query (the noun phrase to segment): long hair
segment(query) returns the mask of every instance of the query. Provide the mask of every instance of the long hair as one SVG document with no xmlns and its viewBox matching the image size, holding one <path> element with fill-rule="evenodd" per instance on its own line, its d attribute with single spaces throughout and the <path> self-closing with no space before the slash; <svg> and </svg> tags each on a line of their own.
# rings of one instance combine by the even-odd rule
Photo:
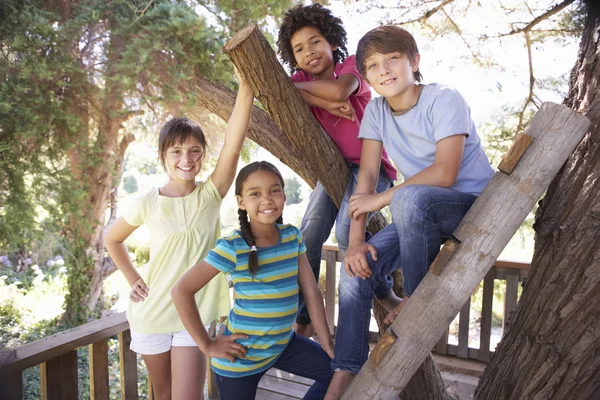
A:
<svg viewBox="0 0 600 400">
<path fill-rule="evenodd" d="M 254 276 L 258 270 L 258 252 L 255 246 L 255 238 L 252 232 L 247 212 L 248 211 L 238 208 L 238 217 L 240 224 L 240 230 L 242 234 L 242 237 L 252 249 L 249 254 L 248 263 L 248 267 L 251 275 Z M 249 164 L 241 169 L 236 179 L 235 186 L 235 196 L 241 196 L 243 185 L 246 180 L 252 173 L 263 170 L 271 172 L 278 177 L 281 183 L 282 189 L 284 189 L 284 181 L 282 176 L 278 169 L 272 164 L 266 161 L 260 161 Z M 276 221 L 276 223 L 282 224 L 284 219 L 280 216 Z"/>
</svg>

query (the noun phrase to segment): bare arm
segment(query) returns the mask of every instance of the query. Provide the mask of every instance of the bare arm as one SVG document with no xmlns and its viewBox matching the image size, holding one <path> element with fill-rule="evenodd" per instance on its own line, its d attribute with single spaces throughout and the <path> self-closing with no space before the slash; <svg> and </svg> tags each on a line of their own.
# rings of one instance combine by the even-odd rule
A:
<svg viewBox="0 0 600 400">
<path fill-rule="evenodd" d="M 347 100 L 349 96 L 357 90 L 359 86 L 359 80 L 352 74 L 346 73 L 348 74 L 343 74 L 334 80 L 319 80 L 303 82 L 294 82 L 296 88 L 303 90 L 317 97 L 330 101 L 334 101 L 338 102 Z"/>
<path fill-rule="evenodd" d="M 129 224 L 121 217 L 114 222 L 110 227 L 107 232 L 104 239 L 105 246 L 108 252 L 118 269 L 122 272 L 132 289 L 130 295 L 130 299 L 135 302 L 143 301 L 148 294 L 148 288 L 131 261 L 126 247 L 124 242 L 138 227 Z"/>
<path fill-rule="evenodd" d="M 242 146 L 247 132 L 251 114 L 253 102 L 253 95 L 249 87 L 244 81 L 240 79 L 240 85 L 233 111 L 227 125 L 225 133 L 225 142 L 218 159 L 216 167 L 211 176 L 212 181 L 222 197 L 226 195 L 234 180 Z"/>
<path fill-rule="evenodd" d="M 298 272 L 298 279 L 300 287 L 304 296 L 307 308 L 320 342 L 323 348 L 332 359 L 333 357 L 333 343 L 330 334 L 323 304 L 323 298 L 307 259 L 306 254 L 301 254 L 298 260 L 299 267 Z"/>
<path fill-rule="evenodd" d="M 409 185 L 426 185 L 444 187 L 449 187 L 453 185 L 456 180 L 460 167 L 464 149 L 465 135 L 461 134 L 448 137 L 439 141 L 436 145 L 436 150 L 433 164 L 416 174 L 412 177 L 401 184 L 393 187 L 382 193 L 376 195 L 356 192 L 351 198 L 349 204 L 349 213 L 351 218 L 358 218 L 361 214 L 379 210 L 391 203 L 394 193 L 402 187 Z M 361 170 L 362 168 L 362 153 L 361 155 Z"/>
<path fill-rule="evenodd" d="M 177 281 L 171 291 L 172 300 L 185 327 L 203 353 L 212 357 L 221 358 L 226 358 L 233 362 L 236 357 L 243 358 L 246 353 L 246 349 L 241 345 L 234 342 L 235 339 L 247 338 L 246 335 L 235 334 L 228 336 L 219 335 L 214 340 L 209 337 L 199 313 L 194 295 L 219 273 L 219 271 L 207 263 L 202 261 L 191 268 Z"/>
</svg>

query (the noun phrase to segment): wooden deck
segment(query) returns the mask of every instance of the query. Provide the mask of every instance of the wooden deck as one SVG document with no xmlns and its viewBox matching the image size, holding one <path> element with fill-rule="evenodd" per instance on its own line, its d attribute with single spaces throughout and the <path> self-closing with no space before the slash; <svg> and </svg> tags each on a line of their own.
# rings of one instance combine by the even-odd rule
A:
<svg viewBox="0 0 600 400">
<path fill-rule="evenodd" d="M 0 399 L 19 400 L 23 398 L 23 370 L 40 365 L 40 389 L 43 400 L 78 400 L 77 348 L 87 347 L 90 355 L 90 383 L 91 400 L 109 399 L 108 348 L 108 339 L 118 335 L 121 399 L 138 400 L 137 355 L 129 349 L 130 335 L 129 326 L 124 313 L 110 316 L 14 349 L 0 351 Z M 518 285 L 528 272 L 528 264 L 498 261 L 483 281 L 483 294 L 478 341 L 471 341 L 469 325 L 470 300 L 460 313 L 457 343 L 451 343 L 446 333 L 434 350 L 434 355 L 446 384 L 465 400 L 470 399 L 478 379 L 493 350 L 490 345 L 494 280 L 506 281 L 504 301 L 505 316 L 515 308 L 517 301 Z M 284 399 L 301 399 L 311 385 L 311 380 L 276 370 L 270 370 L 260 382 L 257 399 L 271 400 Z M 341 255 L 336 246 L 324 246 L 323 259 L 326 263 L 325 301 L 328 320 L 333 335 L 336 327 L 337 277 Z M 215 384 L 209 377 L 206 394 L 208 398 L 217 398 Z M 371 338 L 376 340 L 377 334 L 372 331 Z"/>
</svg>

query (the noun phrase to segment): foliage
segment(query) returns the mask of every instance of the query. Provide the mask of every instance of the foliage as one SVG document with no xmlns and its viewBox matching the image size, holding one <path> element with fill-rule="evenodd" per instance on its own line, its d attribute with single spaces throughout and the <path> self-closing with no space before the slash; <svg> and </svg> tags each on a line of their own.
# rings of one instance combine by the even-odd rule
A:
<svg viewBox="0 0 600 400">
<path fill-rule="evenodd" d="M 123 183 L 123 187 L 126 192 L 130 194 L 138 191 L 138 186 L 136 178 L 132 175 L 129 175 L 124 178 Z"/>
<path fill-rule="evenodd" d="M 299 182 L 295 176 L 291 178 L 287 178 L 284 183 L 286 199 L 286 205 L 290 205 L 297 204 L 302 202 L 301 186 Z"/>
<path fill-rule="evenodd" d="M 237 2 L 205 2 L 217 19 L 197 14 L 191 2 L 169 0 L 114 2 L 95 1 L 59 3 L 36 0 L 8 0 L 1 4 L 0 45 L 0 72 L 4 78 L 0 84 L 0 252 L 28 256 L 32 243 L 45 233 L 40 224 L 60 239 L 69 272 L 67 304 L 68 316 L 73 324 L 85 321 L 96 302 L 91 293 L 93 277 L 104 277 L 101 232 L 110 192 L 116 188 L 125 150 L 140 126 L 153 129 L 170 114 L 179 115 L 188 113 L 195 104 L 194 81 L 198 74 L 232 85 L 232 71 L 220 49 L 232 30 L 252 20 L 263 23 L 274 20 L 266 15 L 289 5 L 285 0 L 276 3 L 260 2 L 237 10 Z M 224 18 L 232 12 L 237 18 Z M 144 116 L 149 113 L 156 118 Z"/>
</svg>

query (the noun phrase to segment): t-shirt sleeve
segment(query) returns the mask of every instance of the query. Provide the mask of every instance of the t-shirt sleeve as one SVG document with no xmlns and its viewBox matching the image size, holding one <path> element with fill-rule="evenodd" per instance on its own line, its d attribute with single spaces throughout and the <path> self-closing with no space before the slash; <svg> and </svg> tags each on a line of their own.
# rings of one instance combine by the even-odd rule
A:
<svg viewBox="0 0 600 400">
<path fill-rule="evenodd" d="M 226 239 L 222 238 L 217 240 L 215 248 L 210 250 L 204 261 L 221 272 L 226 273 L 231 273 L 235 271 L 237 258 L 235 248 L 232 242 Z"/>
<path fill-rule="evenodd" d="M 298 228 L 294 227 L 295 231 L 296 231 L 296 235 L 298 243 L 298 255 L 304 254 L 306 251 L 306 247 L 301 232 Z"/>
<path fill-rule="evenodd" d="M 371 97 L 371 93 L 370 88 L 368 84 L 361 76 L 357 68 L 356 59 L 354 55 L 353 55 L 346 58 L 343 62 L 341 68 L 338 73 L 338 77 L 344 74 L 351 74 L 355 76 L 358 80 L 359 84 L 358 88 L 353 95 L 359 97 Z"/>
<path fill-rule="evenodd" d="M 459 134 L 468 134 L 470 125 L 470 110 L 468 105 L 462 96 L 457 90 L 450 88 L 443 88 L 438 96 L 432 104 L 431 113 L 434 140 L 437 142 L 447 137 Z"/>
<path fill-rule="evenodd" d="M 203 185 L 200 189 L 203 196 L 205 195 L 216 201 L 220 204 L 222 202 L 222 198 L 218 190 L 214 184 L 212 180 L 213 179 L 209 177 L 209 179 L 200 185 Z"/>
<path fill-rule="evenodd" d="M 365 109 L 364 115 L 361 123 L 358 138 L 361 139 L 368 139 L 377 141 L 382 142 L 382 138 L 379 125 L 377 122 L 377 119 L 375 115 L 376 105 L 376 99 L 370 101 L 367 105 Z"/>
<path fill-rule="evenodd" d="M 129 225 L 138 227 L 144 223 L 146 206 L 145 208 L 145 196 L 139 196 L 126 202 L 123 208 L 123 212 L 122 217 Z"/>
<path fill-rule="evenodd" d="M 302 82 L 310 80 L 309 78 L 308 80 L 308 75 L 303 71 L 298 71 L 296 72 L 290 76 L 290 78 L 292 81 L 293 82 Z"/>
</svg>

